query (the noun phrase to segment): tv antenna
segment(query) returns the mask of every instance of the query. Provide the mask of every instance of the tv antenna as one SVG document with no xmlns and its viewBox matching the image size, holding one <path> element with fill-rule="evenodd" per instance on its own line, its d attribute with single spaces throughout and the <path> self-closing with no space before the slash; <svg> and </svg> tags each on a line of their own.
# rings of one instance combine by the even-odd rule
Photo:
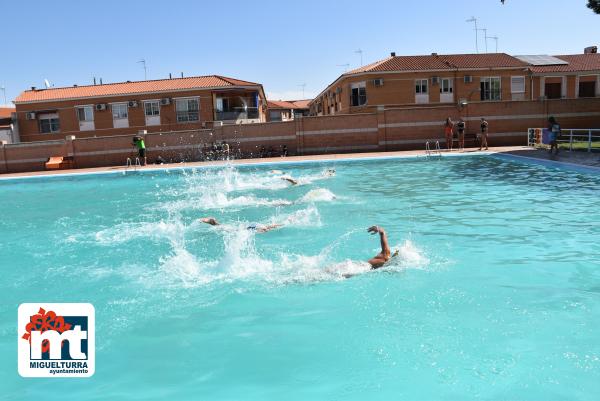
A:
<svg viewBox="0 0 600 401">
<path fill-rule="evenodd" d="M 147 69 L 146 60 L 144 59 L 142 59 L 137 62 L 137 63 L 141 63 L 144 69 L 144 80 L 147 80 Z"/>
<path fill-rule="evenodd" d="M 495 40 L 495 52 L 498 53 L 498 38 L 499 40 L 498 36 L 489 36 L 491 37 L 486 37 L 487 40 L 487 38 Z"/>
<path fill-rule="evenodd" d="M 3 93 L 4 101 L 5 106 L 7 104 L 6 97 L 6 89 L 3 85 L 2 87 L 1 85 L 0 89 Z"/>
<path fill-rule="evenodd" d="M 50 83 L 48 79 L 44 79 L 44 83 L 46 88 L 47 89 L 51 87 Z"/>
<path fill-rule="evenodd" d="M 479 53 L 478 46 L 478 35 L 477 20 L 478 19 L 473 16 L 469 19 L 465 21 L 468 22 L 474 22 L 475 28 L 476 38 L 476 52 Z"/>
<path fill-rule="evenodd" d="M 360 65 L 362 68 L 363 64 L 363 52 L 360 48 L 357 50 L 353 52 L 360 55 Z"/>
<path fill-rule="evenodd" d="M 482 31 L 484 33 L 485 43 L 485 53 L 488 53 L 487 38 L 488 38 L 487 33 L 487 29 L 485 28 L 481 28 L 483 29 L 478 29 L 478 31 Z"/>
<path fill-rule="evenodd" d="M 302 83 L 304 84 L 297 85 L 300 86 L 302 89 L 302 98 L 304 101 L 305 97 L 305 91 L 306 83 Z"/>
<path fill-rule="evenodd" d="M 346 73 L 347 71 L 350 66 L 350 64 L 348 63 L 344 64 L 339 64 L 336 66 L 340 67 L 344 67 Z"/>
</svg>

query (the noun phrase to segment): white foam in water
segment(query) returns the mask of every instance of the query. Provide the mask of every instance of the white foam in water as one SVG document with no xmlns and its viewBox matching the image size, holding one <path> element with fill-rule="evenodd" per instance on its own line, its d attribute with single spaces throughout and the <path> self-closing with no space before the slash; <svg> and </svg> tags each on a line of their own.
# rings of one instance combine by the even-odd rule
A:
<svg viewBox="0 0 600 401">
<path fill-rule="evenodd" d="M 398 251 L 398 255 L 394 257 L 386 263 L 385 267 L 393 269 L 422 269 L 428 266 L 430 262 L 428 258 L 423 254 L 425 253 L 409 240 L 405 240 L 403 244 L 398 247 L 393 248 L 392 252 Z"/>
<path fill-rule="evenodd" d="M 300 201 L 305 203 L 314 202 L 330 202 L 336 199 L 336 195 L 327 189 L 321 188 L 311 190 L 301 198 Z"/>
<path fill-rule="evenodd" d="M 161 220 L 156 222 L 121 223 L 114 226 L 100 231 L 95 234 L 95 239 L 98 244 L 105 245 L 110 245 L 127 242 L 134 239 L 141 238 L 167 239 L 173 244 L 180 244 L 183 242 L 184 228 L 184 224 L 180 221 L 176 219 L 171 219 L 168 221 Z"/>
</svg>

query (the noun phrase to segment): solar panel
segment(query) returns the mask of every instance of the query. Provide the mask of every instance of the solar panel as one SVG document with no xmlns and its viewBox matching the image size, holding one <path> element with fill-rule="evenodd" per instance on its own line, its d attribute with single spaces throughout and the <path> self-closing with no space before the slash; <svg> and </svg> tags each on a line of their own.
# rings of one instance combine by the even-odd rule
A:
<svg viewBox="0 0 600 401">
<path fill-rule="evenodd" d="M 561 65 L 568 65 L 569 63 L 556 57 L 551 56 L 547 55 L 523 55 L 521 56 L 514 56 L 518 59 L 526 63 L 536 66 Z"/>
</svg>

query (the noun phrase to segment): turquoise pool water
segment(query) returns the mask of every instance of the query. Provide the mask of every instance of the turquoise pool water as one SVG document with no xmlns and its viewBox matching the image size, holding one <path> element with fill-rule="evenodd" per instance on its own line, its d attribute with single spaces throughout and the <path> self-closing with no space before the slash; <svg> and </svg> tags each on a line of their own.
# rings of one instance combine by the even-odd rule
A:
<svg viewBox="0 0 600 401">
<path fill-rule="evenodd" d="M 600 175 L 518 162 L 491 156 L 467 156 L 439 160 L 405 159 L 210 169 L 0 181 L 0 381 L 0 399 L 15 400 L 265 400 L 468 400 L 597 400 L 600 395 Z M 23 379 L 17 374 L 16 333 L 17 305 L 32 302 L 92 302 L 96 310 L 96 373 L 91 379 Z M 400 256 L 384 270 L 369 271 L 365 261 L 379 251 L 378 239 L 367 234 L 366 228 L 374 223 L 385 227 Z M 278 230 L 259 235 L 245 228 L 252 222 L 285 224 Z M 214 228 L 196 221 L 203 216 L 215 216 L 224 226 Z M 285 182 L 275 168 L 299 180 L 297 187 Z M 333 166 L 338 172 L 333 178 L 324 173 Z"/>
</svg>

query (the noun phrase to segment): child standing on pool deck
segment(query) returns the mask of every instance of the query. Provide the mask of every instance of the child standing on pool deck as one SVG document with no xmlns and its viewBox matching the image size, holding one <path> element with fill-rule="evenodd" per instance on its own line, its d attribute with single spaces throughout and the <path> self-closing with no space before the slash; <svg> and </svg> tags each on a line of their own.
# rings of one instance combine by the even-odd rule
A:
<svg viewBox="0 0 600 401">
<path fill-rule="evenodd" d="M 453 146 L 453 128 L 454 124 L 450 117 L 449 116 L 446 120 L 444 128 L 447 149 L 451 151 Z"/>
<path fill-rule="evenodd" d="M 550 154 L 552 154 L 554 148 L 555 150 L 555 155 L 559 154 L 558 153 L 558 145 L 557 140 L 560 135 L 561 131 L 560 125 L 556 121 L 555 117 L 551 116 L 548 121 L 549 121 L 550 137 Z"/>
<path fill-rule="evenodd" d="M 138 156 L 143 166 L 145 166 L 147 161 L 145 143 L 143 137 L 139 136 L 134 136 L 132 145 L 136 146 L 138 151 Z"/>
<path fill-rule="evenodd" d="M 488 122 L 484 119 L 486 118 L 481 118 L 481 127 L 480 142 L 480 146 L 479 150 L 481 151 L 483 146 L 485 145 L 485 150 L 488 150 Z"/>
</svg>

